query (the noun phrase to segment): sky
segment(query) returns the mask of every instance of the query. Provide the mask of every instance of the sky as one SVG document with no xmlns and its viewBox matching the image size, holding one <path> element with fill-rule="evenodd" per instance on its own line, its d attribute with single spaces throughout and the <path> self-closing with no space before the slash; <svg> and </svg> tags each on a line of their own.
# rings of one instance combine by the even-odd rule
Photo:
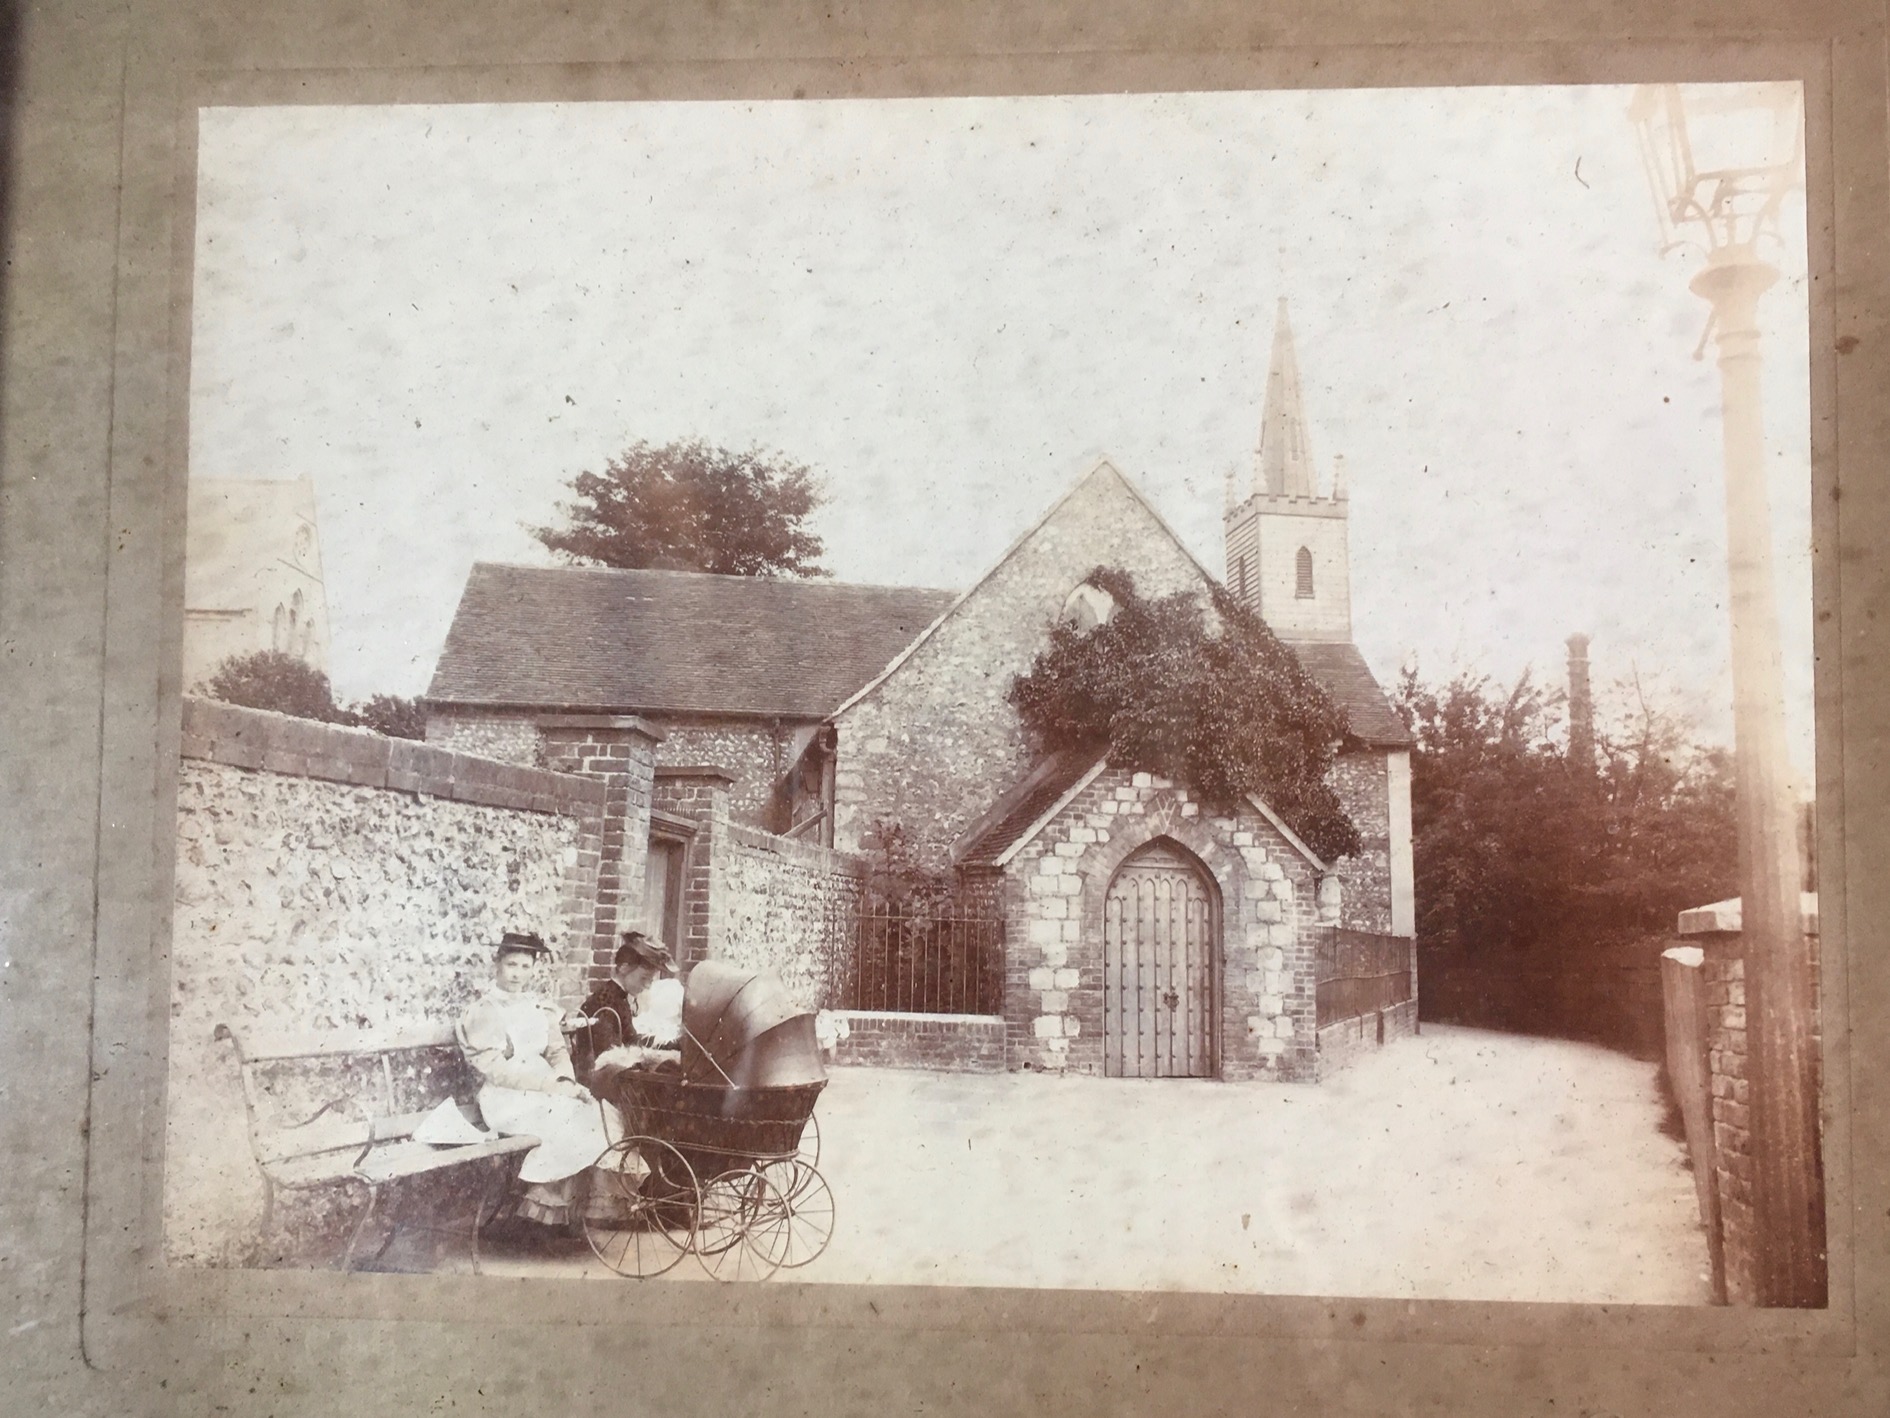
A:
<svg viewBox="0 0 1890 1418">
<path fill-rule="evenodd" d="M 1508 682 L 1525 669 L 1559 688 L 1567 636 L 1584 631 L 1602 691 L 1632 674 L 1722 742 L 1731 738 L 1720 389 L 1688 251 L 1663 254 L 1621 87 L 1246 92 L 1017 98 L 208 109 L 201 111 L 190 413 L 190 476 L 314 481 L 338 694 L 422 693 L 473 561 L 552 562 L 525 528 L 556 520 L 570 480 L 640 439 L 773 449 L 819 473 L 830 499 L 813 521 L 838 579 L 966 588 L 1100 455 L 1129 474 L 1209 569 L 1219 570 L 1225 477 L 1250 481 L 1277 298 L 1289 299 L 1315 460 L 1347 462 L 1355 639 L 1385 684 L 1409 661 L 1429 680 L 1469 668 Z M 1779 283 L 1762 303 L 1768 452 L 1794 756 L 1810 769 L 1811 655 L 1807 290 L 1802 198 L 1785 209 Z"/>
</svg>

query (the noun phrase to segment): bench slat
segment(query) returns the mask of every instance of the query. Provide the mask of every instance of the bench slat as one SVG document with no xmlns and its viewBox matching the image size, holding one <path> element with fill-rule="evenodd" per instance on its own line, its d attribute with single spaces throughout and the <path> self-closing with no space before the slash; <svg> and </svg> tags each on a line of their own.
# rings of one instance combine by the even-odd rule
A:
<svg viewBox="0 0 1890 1418">
<path fill-rule="evenodd" d="M 245 1062 L 253 1063 L 302 1058 L 319 1058 L 342 1055 L 370 1056 L 441 1047 L 457 1043 L 452 1023 L 427 1023 L 396 1032 L 330 1031 L 317 1034 L 289 1034 L 272 1032 L 262 1038 L 226 1025 L 218 1025 L 219 1034 L 232 1038 Z"/>
<path fill-rule="evenodd" d="M 366 1119 L 334 1119 L 328 1116 L 300 1127 L 279 1129 L 268 1135 L 258 1147 L 259 1161 L 267 1165 L 328 1152 L 352 1149 L 357 1152 L 371 1141 L 378 1143 L 407 1139 L 429 1114 L 431 1110 L 375 1119 L 371 1127 Z"/>
<path fill-rule="evenodd" d="M 409 1141 L 376 1149 L 362 1165 L 357 1174 L 368 1180 L 382 1182 L 418 1175 L 465 1163 L 527 1151 L 539 1144 L 537 1137 L 520 1135 L 493 1139 L 486 1142 L 449 1147 L 436 1147 Z"/>
<path fill-rule="evenodd" d="M 358 1148 L 294 1157 L 272 1165 L 269 1171 L 276 1184 L 293 1190 L 351 1179 L 381 1183 L 419 1175 L 489 1158 L 523 1152 L 537 1145 L 538 1139 L 528 1136 L 508 1136 L 477 1144 L 437 1147 L 408 1140 L 376 1147 L 357 1169 Z"/>
</svg>

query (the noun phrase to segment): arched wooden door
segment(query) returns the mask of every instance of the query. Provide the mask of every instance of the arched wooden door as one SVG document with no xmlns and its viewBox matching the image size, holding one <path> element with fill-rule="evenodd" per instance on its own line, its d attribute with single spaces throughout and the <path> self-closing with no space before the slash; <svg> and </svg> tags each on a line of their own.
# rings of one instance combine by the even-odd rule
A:
<svg viewBox="0 0 1890 1418">
<path fill-rule="evenodd" d="M 1215 1073 L 1214 1022 L 1217 1014 L 1214 964 L 1219 954 L 1219 922 L 1214 889 L 1199 861 L 1173 842 L 1157 839 L 1123 862 L 1106 893 L 1104 928 L 1104 1068 L 1107 1076 L 1204 1077 Z"/>
</svg>

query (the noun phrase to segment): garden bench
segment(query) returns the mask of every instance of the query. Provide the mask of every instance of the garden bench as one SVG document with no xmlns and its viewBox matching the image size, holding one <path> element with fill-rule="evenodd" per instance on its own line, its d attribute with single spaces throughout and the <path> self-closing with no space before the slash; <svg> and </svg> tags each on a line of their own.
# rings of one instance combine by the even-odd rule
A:
<svg viewBox="0 0 1890 1418">
<path fill-rule="evenodd" d="M 486 1172 L 471 1215 L 457 1223 L 467 1228 L 473 1272 L 479 1269 L 479 1232 L 493 1202 L 515 1178 L 519 1163 L 539 1140 L 529 1136 L 492 1137 L 480 1142 L 439 1146 L 414 1140 L 413 1132 L 443 1099 L 471 1101 L 480 1081 L 464 1059 L 449 1024 L 393 1036 L 335 1033 L 313 1036 L 242 1037 L 231 1025 L 219 1024 L 213 1037 L 231 1042 L 239 1061 L 251 1145 L 265 1184 L 264 1233 L 270 1228 L 279 1191 L 304 1192 L 319 1188 L 361 1189 L 366 1195 L 343 1254 L 342 1270 L 350 1270 L 362 1235 L 381 1208 L 384 1193 L 405 1183 L 467 1167 Z M 457 1225 L 429 1218 L 429 1223 L 394 1223 L 376 1255 L 383 1253 L 402 1224 L 418 1230 L 450 1231 Z"/>
</svg>

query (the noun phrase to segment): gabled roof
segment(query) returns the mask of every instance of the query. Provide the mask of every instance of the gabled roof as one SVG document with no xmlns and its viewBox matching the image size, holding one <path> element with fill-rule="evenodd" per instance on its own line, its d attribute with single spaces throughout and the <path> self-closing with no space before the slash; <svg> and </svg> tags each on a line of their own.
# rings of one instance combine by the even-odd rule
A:
<svg viewBox="0 0 1890 1418">
<path fill-rule="evenodd" d="M 901 667 L 947 619 L 968 601 L 1023 547 L 1033 539 L 1080 490 L 1098 477 L 1107 476 L 1117 481 L 1144 510 L 1206 582 L 1212 584 L 1217 580 L 1190 550 L 1140 489 L 1107 458 L 1100 458 L 1063 493 L 1028 529 L 1018 536 L 974 584 L 955 598 L 931 624 L 877 675 L 848 698 L 839 708 L 843 711 L 868 696 Z"/>
<path fill-rule="evenodd" d="M 1105 754 L 1069 751 L 1045 756 L 961 837 L 952 854 L 956 864 L 962 867 L 1002 867 L 1043 830 L 1108 766 Z M 1249 793 L 1245 800 L 1321 875 L 1328 867 L 1271 807 L 1257 796 Z"/>
<path fill-rule="evenodd" d="M 1286 642 L 1310 677 L 1319 684 L 1347 715 L 1350 734 L 1368 746 L 1388 748 L 1408 747 L 1412 740 L 1401 719 L 1396 714 L 1358 649 L 1352 643 Z"/>
<path fill-rule="evenodd" d="M 669 571 L 526 567 L 479 562 L 470 573 L 426 698 L 439 704 L 822 719 L 875 675 L 954 600 L 950 591 Z"/>
<path fill-rule="evenodd" d="M 1064 752 L 1045 756 L 962 836 L 952 855 L 959 866 L 1002 866 L 1106 766 L 1104 754 Z"/>
</svg>

